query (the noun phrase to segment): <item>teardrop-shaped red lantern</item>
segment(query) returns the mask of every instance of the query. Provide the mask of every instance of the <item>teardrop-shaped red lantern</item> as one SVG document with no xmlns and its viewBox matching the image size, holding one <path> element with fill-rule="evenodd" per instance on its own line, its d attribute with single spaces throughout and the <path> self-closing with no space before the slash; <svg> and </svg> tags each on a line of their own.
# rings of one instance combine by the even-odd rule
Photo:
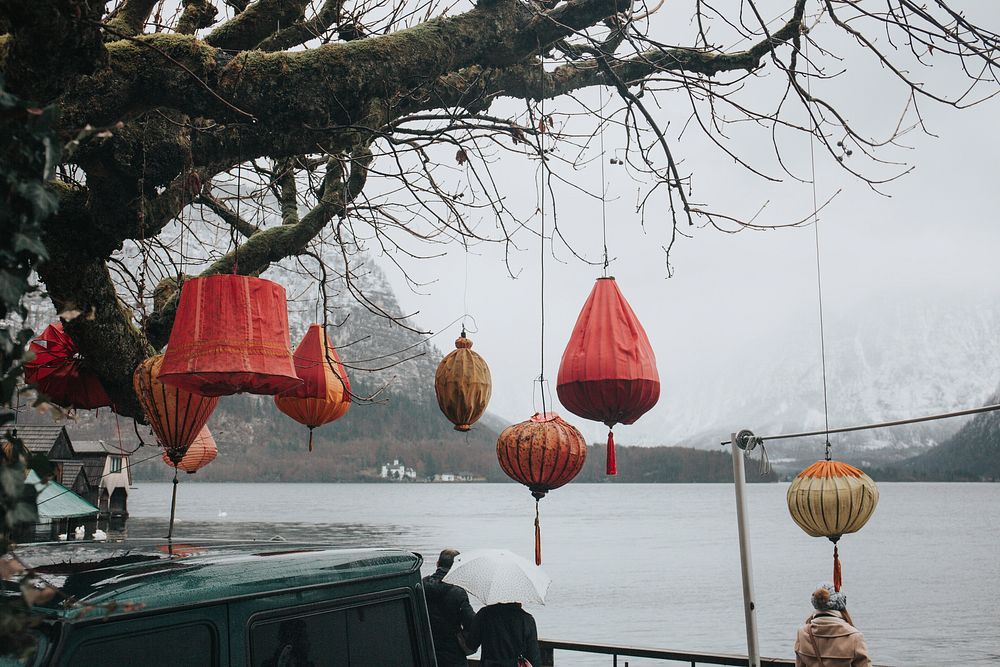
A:
<svg viewBox="0 0 1000 667">
<path fill-rule="evenodd" d="M 29 349 L 34 355 L 33 359 L 24 363 L 25 382 L 35 386 L 39 392 L 45 394 L 50 402 L 65 408 L 93 409 L 111 405 L 111 400 L 94 372 L 82 365 L 76 344 L 64 330 L 61 321 L 47 326 L 41 335 L 31 341 Z"/>
<path fill-rule="evenodd" d="M 547 492 L 560 487 L 572 480 L 581 470 L 585 462 L 587 451 L 586 443 L 580 431 L 552 412 L 537 413 L 528 420 L 508 427 L 500 434 L 497 443 L 497 456 L 500 466 L 509 477 L 527 486 L 536 501 L 535 532 L 535 560 L 537 565 L 541 565 L 541 541 L 538 502 Z"/>
<path fill-rule="evenodd" d="M 217 457 L 218 451 L 214 438 L 208 428 L 204 425 L 185 452 L 181 453 L 174 450 L 164 449 L 162 456 L 163 461 L 169 466 L 183 471 L 189 474 L 193 474 L 210 463 Z"/>
<path fill-rule="evenodd" d="M 660 386 L 654 353 L 643 328 L 612 277 L 598 279 L 576 322 L 573 332 L 563 354 L 557 377 L 557 394 L 561 402 L 570 412 L 586 419 L 602 422 L 609 427 L 606 474 L 612 475 L 617 473 L 613 429 L 614 424 L 632 424 L 658 402 Z"/>
<path fill-rule="evenodd" d="M 309 428 L 309 451 L 312 451 L 312 429 L 335 420 L 346 414 L 351 404 L 350 385 L 346 371 L 335 348 L 331 345 L 322 325 L 312 323 L 294 353 L 295 369 L 303 384 L 274 397 L 275 405 L 285 414 Z"/>
<path fill-rule="evenodd" d="M 219 401 L 218 397 L 206 397 L 166 385 L 158 380 L 163 361 L 163 355 L 156 355 L 143 361 L 135 370 L 133 376 L 133 386 L 148 421 L 161 445 L 167 450 L 182 456 L 201 431 Z"/>
<path fill-rule="evenodd" d="M 277 283 L 255 277 L 225 274 L 190 279 L 184 283 L 160 375 L 161 382 L 204 396 L 223 396 L 241 392 L 273 395 L 302 384 L 295 371 L 290 348 L 285 289 Z"/>
</svg>

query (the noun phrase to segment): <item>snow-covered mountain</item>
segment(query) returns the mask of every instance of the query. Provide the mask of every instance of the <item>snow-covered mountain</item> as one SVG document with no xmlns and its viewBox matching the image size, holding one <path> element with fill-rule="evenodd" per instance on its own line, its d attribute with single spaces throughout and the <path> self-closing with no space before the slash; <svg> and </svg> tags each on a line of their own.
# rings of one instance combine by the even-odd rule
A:
<svg viewBox="0 0 1000 667">
<path fill-rule="evenodd" d="M 831 428 L 901 419 L 979 406 L 995 391 L 1000 375 L 1000 298 L 958 296 L 944 300 L 925 296 L 887 302 L 860 302 L 848 318 L 828 318 L 826 328 L 827 385 Z M 635 436 L 651 443 L 714 447 L 732 431 L 747 427 L 760 435 L 808 431 L 824 428 L 822 371 L 817 328 L 804 326 L 797 330 L 784 329 L 759 339 L 734 340 L 731 346 L 703 362 L 699 378 L 676 378 L 666 383 L 660 405 L 632 428 Z M 951 419 L 830 437 L 835 449 L 874 461 L 899 459 L 917 454 L 953 435 L 966 420 Z M 822 438 L 777 442 L 767 445 L 775 457 L 813 458 L 822 451 Z"/>
</svg>

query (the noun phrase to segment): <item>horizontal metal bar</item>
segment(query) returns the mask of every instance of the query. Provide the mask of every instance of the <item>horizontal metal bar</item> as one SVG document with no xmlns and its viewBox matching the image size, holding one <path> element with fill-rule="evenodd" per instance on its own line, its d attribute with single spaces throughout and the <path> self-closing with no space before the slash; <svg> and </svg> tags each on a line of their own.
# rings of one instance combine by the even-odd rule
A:
<svg viewBox="0 0 1000 667">
<path fill-rule="evenodd" d="M 544 639 L 539 639 L 539 644 L 542 650 L 556 650 L 617 656 L 649 658 L 668 661 L 687 662 L 693 665 L 701 664 L 710 665 L 726 665 L 738 667 L 747 667 L 749 660 L 747 656 L 729 654 L 699 653 L 630 646 L 585 643 Z M 772 667 L 795 666 L 795 660 L 789 659 L 760 657 L 761 667 Z M 876 665 L 873 667 L 890 667 L 886 665 Z"/>
<path fill-rule="evenodd" d="M 745 656 L 727 654 L 697 653 L 629 646 L 598 644 L 592 644 L 544 639 L 540 639 L 539 643 L 542 648 L 586 653 L 649 658 L 672 661 L 680 661 L 716 665 L 728 665 L 740 667 L 746 667 L 749 659 Z M 795 665 L 794 660 L 761 657 L 761 667 Z"/>
<path fill-rule="evenodd" d="M 754 436 L 762 441 L 798 438 L 881 428 L 903 425 L 988 412 L 1000 410 L 1000 403 L 986 406 L 965 410 L 919 417 L 857 426 L 843 427 L 833 429 L 768 436 Z M 722 446 L 731 444 L 731 440 L 721 442 Z"/>
</svg>

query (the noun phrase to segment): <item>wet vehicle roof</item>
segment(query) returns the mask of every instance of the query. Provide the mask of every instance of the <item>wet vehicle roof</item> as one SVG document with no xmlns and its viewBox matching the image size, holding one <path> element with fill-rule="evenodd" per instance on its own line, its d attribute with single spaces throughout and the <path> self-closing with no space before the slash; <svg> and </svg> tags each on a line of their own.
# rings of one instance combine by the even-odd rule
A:
<svg viewBox="0 0 1000 667">
<path fill-rule="evenodd" d="M 55 543 L 21 545 L 16 552 L 18 558 L 64 594 L 33 608 L 51 616 L 70 618 L 106 614 L 117 605 L 147 610 L 201 603 L 228 598 L 417 572 L 423 559 L 419 554 L 397 549 L 347 549 L 316 545 L 280 542 L 214 543 L 204 541 L 179 543 L 148 541 Z M 4 582 L 6 591 L 16 587 L 11 582 Z M 65 595 L 74 601 L 69 605 Z"/>
</svg>

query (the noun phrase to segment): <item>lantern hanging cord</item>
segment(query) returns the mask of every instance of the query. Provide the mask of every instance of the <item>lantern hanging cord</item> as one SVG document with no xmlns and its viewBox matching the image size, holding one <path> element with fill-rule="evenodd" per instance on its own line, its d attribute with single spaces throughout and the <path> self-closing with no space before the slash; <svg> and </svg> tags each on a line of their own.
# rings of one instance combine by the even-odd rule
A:
<svg viewBox="0 0 1000 667">
<path fill-rule="evenodd" d="M 545 132 L 546 126 L 544 81 L 545 83 L 544 58 L 540 58 L 540 65 L 542 72 L 542 84 L 540 106 L 541 119 L 539 125 L 538 144 L 541 163 L 539 174 L 539 185 L 538 192 L 540 200 L 539 208 L 540 212 L 540 372 L 538 378 L 539 382 L 543 416 L 547 413 L 545 397 L 545 378 L 544 374 L 545 364 L 544 350 L 545 328 L 545 250 L 544 246 L 545 238 L 545 186 L 547 166 L 545 151 Z"/>
<path fill-rule="evenodd" d="M 816 280 L 817 286 L 821 360 L 825 435 L 825 457 L 827 461 L 831 460 L 831 444 L 829 440 L 829 417 L 828 394 L 823 299 L 821 271 L 821 260 L 819 230 L 815 158 L 815 134 L 811 132 L 809 144 L 811 175 L 811 187 L 813 206 L 813 222 L 815 249 Z M 809 57 L 808 47 L 809 41 L 808 34 L 804 34 L 804 55 L 806 71 L 806 89 L 808 101 L 812 101 L 811 90 L 811 63 Z M 820 131 L 817 123 L 815 131 Z"/>
<path fill-rule="evenodd" d="M 599 127 L 600 149 L 601 179 L 601 202 L 602 224 L 603 258 L 603 266 L 602 273 L 603 277 L 607 277 L 609 264 L 607 240 L 606 217 L 606 190 L 607 184 L 605 172 L 605 156 L 604 128 L 605 122 L 604 115 L 604 104 L 603 87 L 599 86 L 600 103 L 599 108 Z"/>
<path fill-rule="evenodd" d="M 876 429 L 950 418 L 978 414 L 1000 410 L 1000 404 L 993 404 L 976 408 L 911 418 L 862 425 L 795 433 L 766 436 L 753 436 L 759 442 L 771 440 L 794 439 L 799 438 Z M 723 446 L 731 444 L 731 439 L 719 443 Z"/>
</svg>

